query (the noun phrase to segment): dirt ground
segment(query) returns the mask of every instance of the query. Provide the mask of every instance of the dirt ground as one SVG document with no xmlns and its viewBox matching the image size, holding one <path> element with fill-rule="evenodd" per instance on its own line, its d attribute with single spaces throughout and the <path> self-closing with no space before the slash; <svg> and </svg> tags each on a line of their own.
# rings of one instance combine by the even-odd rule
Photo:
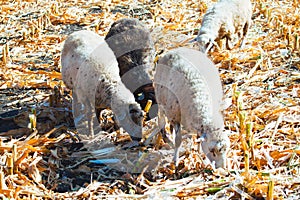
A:
<svg viewBox="0 0 300 200">
<path fill-rule="evenodd" d="M 28 0 L 24 1 L 0 1 L 0 89 L 0 198 L 29 199 L 97 199 L 101 198 L 182 199 L 188 198 L 209 199 L 300 199 L 299 158 L 300 116 L 300 32 L 299 1 L 262 0 L 252 1 L 253 9 L 252 24 L 244 47 L 210 52 L 208 56 L 219 70 L 224 90 L 224 107 L 225 133 L 229 135 L 231 143 L 231 149 L 228 154 L 228 170 L 214 169 L 195 150 L 194 136 L 186 132 L 184 148 L 181 153 L 179 170 L 176 171 L 171 161 L 173 150 L 163 143 L 159 138 L 147 147 L 141 147 L 123 151 L 122 146 L 130 140 L 129 136 L 115 127 L 112 115 L 108 110 L 103 116 L 101 125 L 105 128 L 102 137 L 90 141 L 76 131 L 72 114 L 72 100 L 70 92 L 63 84 L 60 71 L 60 54 L 63 43 L 67 35 L 75 31 L 85 29 L 92 30 L 103 36 L 108 32 L 110 26 L 115 20 L 126 17 L 134 17 L 144 22 L 152 33 L 156 49 L 156 60 L 167 51 L 182 46 L 198 49 L 197 44 L 190 42 L 196 37 L 204 13 L 215 1 L 184 0 L 179 2 L 174 0 L 149 1 L 62 1 Z M 148 134 L 150 129 L 156 124 L 153 120 L 145 123 L 144 132 Z"/>
</svg>

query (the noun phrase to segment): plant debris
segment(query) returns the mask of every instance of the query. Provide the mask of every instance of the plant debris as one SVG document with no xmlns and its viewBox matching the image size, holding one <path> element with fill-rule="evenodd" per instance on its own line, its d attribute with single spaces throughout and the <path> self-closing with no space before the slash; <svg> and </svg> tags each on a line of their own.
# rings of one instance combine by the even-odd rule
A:
<svg viewBox="0 0 300 200">
<path fill-rule="evenodd" d="M 234 199 L 300 199 L 300 55 L 300 29 L 299 2 L 295 0 L 285 1 L 258 0 L 252 2 L 253 7 L 252 24 L 246 37 L 244 47 L 210 52 L 208 56 L 219 69 L 224 91 L 224 114 L 226 133 L 230 136 L 231 148 L 227 156 L 228 169 L 215 169 L 196 149 L 195 137 L 185 132 L 183 147 L 180 151 L 179 166 L 177 171 L 171 161 L 174 150 L 158 136 L 153 145 L 132 148 L 125 151 L 123 147 L 130 139 L 129 135 L 114 125 L 113 115 L 107 109 L 100 115 L 101 123 L 105 128 L 101 137 L 91 140 L 78 134 L 74 126 L 70 91 L 63 84 L 60 71 L 60 53 L 65 38 L 74 31 L 86 29 L 94 31 L 100 35 L 105 36 L 113 22 L 124 17 L 133 17 L 143 21 L 151 31 L 156 49 L 156 61 L 168 50 L 182 46 L 199 49 L 197 45 L 191 41 L 196 37 L 205 11 L 215 2 L 190 0 L 178 1 L 173 0 L 149 1 L 116 0 L 110 1 L 0 1 L 0 183 L 0 197 L 18 199 L 90 199 L 109 198 L 130 199 L 135 198 L 148 199 L 152 198 L 163 199 L 169 198 Z M 155 119 L 144 123 L 144 136 L 151 135 L 151 131 L 156 125 Z"/>
</svg>

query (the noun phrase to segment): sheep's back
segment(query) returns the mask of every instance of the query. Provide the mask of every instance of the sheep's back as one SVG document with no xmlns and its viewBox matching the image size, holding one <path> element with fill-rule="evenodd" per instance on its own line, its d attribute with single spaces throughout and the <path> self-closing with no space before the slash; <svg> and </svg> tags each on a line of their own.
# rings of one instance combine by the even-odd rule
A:
<svg viewBox="0 0 300 200">
<path fill-rule="evenodd" d="M 106 101 L 109 97 L 111 88 L 119 81 L 120 81 L 118 65 L 114 54 L 102 37 L 91 31 L 79 31 L 70 35 L 65 42 L 63 49 L 61 58 L 62 66 L 62 73 L 65 84 L 77 94 L 79 99 L 88 98 L 90 102 L 95 103 L 97 107 L 104 107 L 100 104 L 106 104 Z"/>
<path fill-rule="evenodd" d="M 226 29 L 232 31 L 229 33 L 234 33 L 243 28 L 245 23 L 250 21 L 251 20 L 252 10 L 251 0 L 221 0 L 216 4 L 215 5 L 215 9 L 219 12 L 222 17 L 227 20 L 227 25 Z M 230 27 L 227 27 L 233 24 L 234 30 L 230 30 Z"/>
<path fill-rule="evenodd" d="M 131 18 L 124 18 L 113 23 L 105 39 L 111 48 L 114 52 L 117 58 L 119 64 L 120 72 L 121 77 L 126 73 L 135 67 L 145 65 L 149 65 L 146 67 L 152 67 L 155 53 L 154 46 L 150 33 L 147 29 L 139 20 Z M 151 80 L 147 72 L 144 78 Z M 144 70 L 150 70 L 149 68 Z"/>
<path fill-rule="evenodd" d="M 210 60 L 203 54 L 198 51 L 184 48 L 180 48 L 167 54 L 159 60 L 154 79 L 157 102 L 163 110 L 169 120 L 181 123 L 182 125 L 191 130 L 201 130 L 202 125 L 204 126 L 213 122 L 215 117 L 220 115 L 220 105 L 222 98 L 222 89 L 218 74 L 218 72 Z M 222 118 L 217 117 L 216 126 L 221 127 L 223 124 Z"/>
<path fill-rule="evenodd" d="M 243 28 L 245 23 L 250 23 L 247 25 L 251 26 L 250 25 L 252 14 L 252 5 L 250 0 L 239 0 L 241 1 L 236 1 L 236 7 L 234 15 L 234 26 L 236 27 L 236 31 Z"/>
<path fill-rule="evenodd" d="M 202 25 L 198 35 L 205 34 L 212 34 L 213 37 L 217 37 L 222 38 L 227 34 L 232 34 L 243 28 L 246 22 L 250 22 L 252 13 L 252 8 L 250 0 L 221 0 L 215 4 L 210 8 L 208 9 L 203 18 Z"/>
<path fill-rule="evenodd" d="M 61 63 L 62 67 L 61 71 L 64 82 L 68 88 L 72 89 L 74 84 L 76 80 L 77 73 L 82 64 L 90 55 L 93 51 L 100 43 L 104 41 L 104 38 L 90 31 L 82 30 L 84 31 L 79 31 L 75 32 L 68 36 L 64 43 L 61 55 Z"/>
</svg>

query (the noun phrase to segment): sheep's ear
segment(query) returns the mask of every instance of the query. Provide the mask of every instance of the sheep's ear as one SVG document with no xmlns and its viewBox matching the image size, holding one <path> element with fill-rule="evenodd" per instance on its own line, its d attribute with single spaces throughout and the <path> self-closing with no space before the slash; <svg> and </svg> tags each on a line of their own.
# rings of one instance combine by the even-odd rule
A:
<svg viewBox="0 0 300 200">
<path fill-rule="evenodd" d="M 143 112 L 140 112 L 139 106 L 134 104 L 130 104 L 129 106 L 129 110 L 130 116 L 134 123 L 138 125 L 141 125 L 141 121 L 143 114 Z"/>
<path fill-rule="evenodd" d="M 122 112 L 124 113 L 120 113 L 117 118 L 118 118 L 119 121 L 123 121 L 126 117 L 126 112 Z"/>
</svg>

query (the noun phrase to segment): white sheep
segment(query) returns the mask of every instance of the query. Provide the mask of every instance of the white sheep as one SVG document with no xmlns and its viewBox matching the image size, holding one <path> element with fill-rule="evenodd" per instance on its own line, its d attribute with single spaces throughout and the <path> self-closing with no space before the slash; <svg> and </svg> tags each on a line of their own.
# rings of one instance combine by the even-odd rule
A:
<svg viewBox="0 0 300 200">
<path fill-rule="evenodd" d="M 133 140 L 140 140 L 142 137 L 142 128 L 143 112 L 138 103 L 136 103 L 133 95 L 123 84 L 119 75 L 119 70 L 117 61 L 114 54 L 105 41 L 104 38 L 91 31 L 84 30 L 75 32 L 68 36 L 64 44 L 61 56 L 61 63 L 62 67 L 61 71 L 63 80 L 67 87 L 73 90 L 73 101 L 77 102 L 77 100 L 83 104 L 87 110 L 87 114 L 93 114 L 95 109 L 99 110 L 109 108 L 114 112 L 118 124 L 122 127 L 129 133 Z M 90 133 L 93 134 L 93 127 L 91 118 L 88 120 Z M 73 112 L 79 109 L 74 107 L 75 103 L 73 103 Z"/>
<path fill-rule="evenodd" d="M 209 8 L 202 19 L 202 24 L 196 39 L 198 41 L 201 51 L 207 53 L 214 45 L 218 47 L 219 41 L 224 38 L 226 39 L 226 49 L 232 49 L 233 47 L 232 41 L 237 33 L 238 39 L 241 39 L 240 46 L 242 46 L 244 42 L 246 36 L 251 23 L 252 9 L 251 0 L 221 0 Z"/>
<path fill-rule="evenodd" d="M 199 51 L 185 48 L 179 48 L 169 52 L 160 59 L 156 68 L 154 79 L 154 85 L 156 97 L 159 109 L 159 125 L 162 129 L 164 125 L 164 117 L 165 115 L 175 131 L 175 149 L 174 160 L 176 167 L 178 164 L 179 150 L 182 140 L 180 129 L 180 124 L 187 130 L 195 133 L 203 138 L 202 147 L 203 151 L 211 161 L 215 161 L 216 167 L 225 167 L 226 154 L 229 148 L 229 139 L 227 135 L 223 133 L 223 119 L 220 111 L 223 92 L 218 72 L 211 61 L 204 54 Z"/>
<path fill-rule="evenodd" d="M 156 104 L 154 92 L 153 84 L 151 76 L 151 72 L 154 68 L 154 59 L 155 53 L 154 44 L 149 31 L 145 25 L 137 19 L 131 18 L 124 18 L 114 22 L 111 27 L 105 38 L 106 41 L 114 53 L 117 58 L 120 70 L 120 74 L 122 81 L 129 90 L 135 95 L 137 102 L 141 104 L 142 108 L 144 109 L 148 100 L 152 100 L 152 104 Z"/>
</svg>

